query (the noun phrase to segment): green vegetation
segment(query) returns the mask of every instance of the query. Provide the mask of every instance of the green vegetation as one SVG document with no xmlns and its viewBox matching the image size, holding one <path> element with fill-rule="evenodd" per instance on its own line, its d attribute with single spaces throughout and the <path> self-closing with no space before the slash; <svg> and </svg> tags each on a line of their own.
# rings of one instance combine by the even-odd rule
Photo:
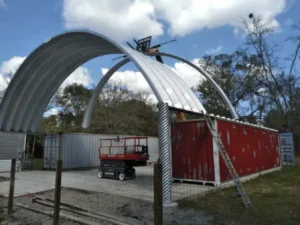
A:
<svg viewBox="0 0 300 225">
<path fill-rule="evenodd" d="M 35 158 L 34 161 L 33 166 L 33 170 L 42 170 L 43 164 L 43 159 L 41 158 Z"/>
<path fill-rule="evenodd" d="M 202 196 L 194 197 L 190 199 L 184 199 L 179 202 L 179 207 L 186 208 L 200 209 L 214 216 L 215 220 L 215 224 L 224 224 L 262 225 L 272 224 L 273 225 L 293 225 L 299 224 L 300 218 L 300 159 L 298 156 L 297 161 L 298 163 L 296 167 L 285 167 L 280 171 L 265 175 L 251 181 L 245 183 L 244 186 L 252 202 L 252 207 L 249 209 L 244 208 L 241 199 L 233 197 L 234 189 L 232 188 L 223 189 L 213 193 Z"/>
<path fill-rule="evenodd" d="M 5 219 L 5 217 L 3 209 L 0 208 L 0 224 L 2 224 L 2 223 Z"/>
</svg>

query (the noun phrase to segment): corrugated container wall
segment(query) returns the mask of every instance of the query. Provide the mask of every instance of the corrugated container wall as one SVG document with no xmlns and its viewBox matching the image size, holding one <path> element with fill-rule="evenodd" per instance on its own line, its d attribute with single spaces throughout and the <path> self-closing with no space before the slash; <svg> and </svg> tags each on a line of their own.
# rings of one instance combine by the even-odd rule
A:
<svg viewBox="0 0 300 225">
<path fill-rule="evenodd" d="M 295 152 L 294 145 L 293 134 L 291 133 L 281 133 L 280 136 L 280 143 L 281 153 L 282 165 L 289 166 L 295 166 Z"/>
<path fill-rule="evenodd" d="M 22 133 L 4 132 L 0 132 L 0 160 L 2 159 L 4 160 L 16 158 L 21 158 L 22 156 L 22 152 L 26 151 L 25 150 L 25 145 L 24 143 L 26 135 Z"/>
<path fill-rule="evenodd" d="M 88 168 L 97 167 L 100 165 L 99 156 L 99 149 L 100 139 L 111 138 L 116 138 L 117 135 L 108 135 L 90 134 L 85 134 L 67 133 L 62 135 L 62 152 L 63 168 L 65 169 Z M 44 147 L 44 154 L 43 169 L 56 169 L 56 162 L 58 158 L 59 145 L 58 134 L 50 134 L 45 136 Z M 158 159 L 158 138 L 154 137 L 148 137 L 148 145 L 150 157 L 148 162 L 156 162 Z M 118 135 L 121 138 L 124 137 L 131 137 L 126 135 Z"/>
<path fill-rule="evenodd" d="M 226 150 L 236 170 L 241 177 L 257 173 L 282 166 L 280 164 L 279 137 L 276 131 L 269 130 L 246 125 L 244 124 L 234 123 L 227 121 L 217 120 L 217 129 Z M 224 162 L 220 157 L 220 174 L 221 182 L 232 180 Z"/>
<path fill-rule="evenodd" d="M 172 149 L 173 179 L 181 179 L 189 181 L 209 182 L 213 183 L 215 178 L 214 175 L 214 167 L 213 154 L 212 150 L 213 146 L 212 137 L 208 128 L 205 121 L 190 121 L 186 122 L 182 122 L 173 124 L 171 132 L 172 138 Z"/>
<path fill-rule="evenodd" d="M 192 181 L 206 183 L 211 183 L 218 185 L 232 179 L 218 150 L 218 145 L 212 137 L 205 121 L 197 120 L 172 123 L 172 158 L 173 180 Z M 238 174 L 242 177 L 249 177 L 249 175 L 257 174 L 268 171 L 270 172 L 281 168 L 280 157 L 280 150 L 278 141 L 279 139 L 277 131 L 251 125 L 219 119 L 214 119 L 215 128 L 220 136 L 223 144 Z"/>
</svg>

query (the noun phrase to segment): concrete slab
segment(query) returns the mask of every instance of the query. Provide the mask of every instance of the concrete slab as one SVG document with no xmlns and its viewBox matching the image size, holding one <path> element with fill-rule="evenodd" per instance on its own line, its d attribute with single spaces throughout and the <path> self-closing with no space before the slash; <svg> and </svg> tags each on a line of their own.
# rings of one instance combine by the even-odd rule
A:
<svg viewBox="0 0 300 225">
<path fill-rule="evenodd" d="M 133 198 L 153 201 L 153 168 L 151 165 L 146 167 L 136 167 L 136 174 L 137 176 L 135 180 L 130 180 L 122 181 L 111 179 L 99 179 L 97 176 L 97 170 L 63 172 L 62 185 L 64 187 L 74 188 L 87 191 L 92 191 Z M 15 196 L 21 196 L 54 189 L 55 185 L 55 171 L 28 171 L 24 172 L 16 172 L 15 192 Z M 175 201 L 193 195 L 207 192 L 215 188 L 211 186 L 205 186 L 197 184 L 175 183 L 172 186 L 172 197 Z M 9 182 L 0 182 L 0 195 L 8 196 Z M 0 173 L 0 176 L 9 177 L 9 173 Z"/>
</svg>

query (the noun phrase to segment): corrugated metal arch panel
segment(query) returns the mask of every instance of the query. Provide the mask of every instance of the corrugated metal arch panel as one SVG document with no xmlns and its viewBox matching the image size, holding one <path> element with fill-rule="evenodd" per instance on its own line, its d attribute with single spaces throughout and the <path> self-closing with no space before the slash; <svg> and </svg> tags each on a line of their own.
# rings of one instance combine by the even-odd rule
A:
<svg viewBox="0 0 300 225">
<path fill-rule="evenodd" d="M 195 102 L 189 99 L 195 98 L 194 94 L 171 69 L 162 68 L 166 66 L 147 57 L 140 53 L 114 41 L 100 34 L 78 31 L 65 33 L 57 36 L 42 45 L 30 54 L 18 70 L 11 82 L 4 96 L 0 109 L 0 122 L 1 130 L 8 131 L 37 131 L 40 121 L 48 103 L 55 92 L 62 82 L 79 66 L 89 60 L 96 57 L 109 54 L 122 53 L 126 54 L 135 64 L 142 73 L 158 100 L 166 102 L 173 106 L 180 104 L 186 109 L 199 112 L 204 109 L 199 101 Z M 179 90 L 183 90 L 187 93 L 184 101 Z M 175 81 L 170 83 L 168 80 L 173 75 Z M 151 63 L 151 67 L 146 64 Z"/>
<path fill-rule="evenodd" d="M 198 99 L 191 90 L 181 78 L 169 68 L 162 64 L 158 64 L 161 67 L 156 69 L 160 72 L 167 75 L 167 79 L 171 81 L 173 85 L 173 90 L 177 90 L 178 98 L 180 99 L 180 103 L 172 104 L 178 108 L 185 108 L 185 109 L 198 112 L 202 110 L 202 111 L 206 112 L 206 111 Z M 103 88 L 110 78 L 117 70 L 130 61 L 128 58 L 121 61 L 112 67 L 102 78 L 96 87 L 90 100 L 87 109 L 85 113 L 83 123 L 82 125 L 85 129 L 89 126 L 92 114 L 95 104 L 97 100 L 97 97 L 101 92 Z M 189 102 L 189 106 L 185 105 L 182 105 L 182 102 Z M 147 65 L 153 66 L 151 62 Z M 146 57 L 145 62 L 149 59 Z"/>
</svg>

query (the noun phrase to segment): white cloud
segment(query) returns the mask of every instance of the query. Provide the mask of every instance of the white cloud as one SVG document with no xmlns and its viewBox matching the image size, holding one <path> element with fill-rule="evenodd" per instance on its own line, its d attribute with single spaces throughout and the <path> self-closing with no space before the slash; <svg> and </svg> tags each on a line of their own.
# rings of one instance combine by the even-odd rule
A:
<svg viewBox="0 0 300 225">
<path fill-rule="evenodd" d="M 66 28 L 70 29 L 79 28 L 85 28 L 117 38 L 119 40 L 128 40 L 134 37 L 139 38 L 150 35 L 156 36 L 163 34 L 163 25 L 155 19 L 155 8 L 151 1 L 111 0 L 64 0 L 63 5 L 63 16 Z"/>
<path fill-rule="evenodd" d="M 8 81 L 7 80 L 1 73 L 0 75 L 0 92 L 6 89 Z"/>
<path fill-rule="evenodd" d="M 15 56 L 10 59 L 6 61 L 3 62 L 0 67 L 0 91 L 4 91 L 8 85 L 12 77 L 15 73 L 26 57 Z"/>
<path fill-rule="evenodd" d="M 14 74 L 17 70 L 21 64 L 22 64 L 26 57 L 15 56 L 10 59 L 6 61 L 3 62 L 0 68 L 0 72 L 3 74 L 8 75 L 10 73 Z"/>
<path fill-rule="evenodd" d="M 235 36 L 239 36 L 240 32 L 241 34 L 241 29 L 237 27 L 235 27 L 233 31 L 233 32 Z"/>
<path fill-rule="evenodd" d="M 52 108 L 43 114 L 45 115 L 43 116 L 48 117 L 52 115 L 56 115 L 60 112 L 59 108 Z"/>
<path fill-rule="evenodd" d="M 228 1 L 220 0 L 209 1 L 191 0 L 128 0 L 64 0 L 63 5 L 63 16 L 66 27 L 70 29 L 77 28 L 87 28 L 107 35 L 111 35 L 120 40 L 129 40 L 133 37 L 141 37 L 149 35 L 157 36 L 163 34 L 163 26 L 166 26 L 170 34 L 174 35 L 183 36 L 195 31 L 206 28 L 210 29 L 227 25 L 234 27 L 239 27 L 242 18 L 246 18 L 250 12 L 256 15 L 262 15 L 263 19 L 272 19 L 272 24 L 278 27 L 279 24 L 275 17 L 284 12 L 287 6 L 288 0 L 276 0 L 276 5 L 273 0 L 232 0 Z"/>
<path fill-rule="evenodd" d="M 129 70 L 124 70 L 126 71 L 119 71 L 115 72 L 111 78 L 110 77 L 110 81 L 119 83 L 126 85 L 128 89 L 136 93 L 140 91 L 144 91 L 151 92 L 151 88 L 150 87 L 141 73 L 142 72 L 138 72 Z M 103 75 L 105 75 L 108 71 L 108 69 L 106 68 L 102 68 L 101 70 Z"/>
<path fill-rule="evenodd" d="M 77 68 L 61 85 L 60 88 L 63 89 L 67 86 L 74 83 L 81 84 L 85 86 L 88 86 L 93 83 L 92 79 L 91 78 L 89 70 L 87 68 L 80 66 L 82 67 Z"/>
<path fill-rule="evenodd" d="M 177 73 L 186 83 L 189 87 L 193 88 L 198 85 L 199 81 L 203 79 L 202 75 L 196 70 L 190 66 L 182 62 L 176 62 L 173 67 L 171 67 L 173 71 Z M 198 61 L 200 60 L 196 58 L 191 61 L 191 62 L 197 66 L 199 65 Z"/>
<path fill-rule="evenodd" d="M 0 0 L 0 7 L 5 7 L 6 5 L 4 1 L 5 0 Z"/>
<path fill-rule="evenodd" d="M 146 81 L 141 73 L 142 72 L 138 72 L 129 70 L 124 70 L 126 71 L 121 71 L 115 72 L 113 76 L 111 77 L 110 81 L 116 82 L 120 82 L 121 84 L 126 85 L 128 89 L 136 93 L 140 91 L 144 91 L 152 94 L 150 95 L 149 100 L 156 102 L 156 99 L 150 87 Z M 189 87 L 195 87 L 203 77 L 199 74 L 200 73 L 188 65 L 184 63 L 180 62 L 176 62 L 173 67 L 168 66 L 175 72 L 186 82 Z M 102 68 L 101 70 L 103 75 L 104 75 L 108 72 L 108 68 Z M 196 65 L 200 65 L 198 64 L 199 59 L 192 59 L 194 60 L 190 61 Z"/>
<path fill-rule="evenodd" d="M 209 55 L 218 53 L 219 52 L 223 49 L 223 46 L 219 45 L 221 46 L 218 46 L 214 48 L 212 48 L 206 51 L 205 53 Z"/>
</svg>

